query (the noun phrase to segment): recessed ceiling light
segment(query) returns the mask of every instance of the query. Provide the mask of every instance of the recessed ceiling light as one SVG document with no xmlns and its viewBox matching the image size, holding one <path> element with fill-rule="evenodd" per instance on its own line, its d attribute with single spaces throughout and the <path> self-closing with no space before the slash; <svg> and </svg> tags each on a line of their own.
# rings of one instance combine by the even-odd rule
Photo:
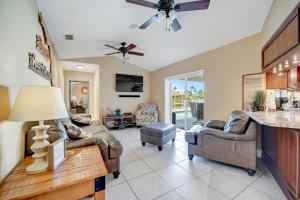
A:
<svg viewBox="0 0 300 200">
<path fill-rule="evenodd" d="M 71 34 L 66 34 L 65 36 L 65 40 L 73 40 L 74 38 L 75 37 Z"/>
<path fill-rule="evenodd" d="M 75 66 L 79 69 L 84 69 L 86 67 L 82 65 L 77 65 Z"/>
<path fill-rule="evenodd" d="M 129 29 L 136 29 L 138 26 L 138 24 L 131 24 L 130 26 L 129 24 Z"/>
<path fill-rule="evenodd" d="M 288 60 L 286 60 L 285 63 L 284 67 L 287 68 L 290 66 Z"/>
</svg>

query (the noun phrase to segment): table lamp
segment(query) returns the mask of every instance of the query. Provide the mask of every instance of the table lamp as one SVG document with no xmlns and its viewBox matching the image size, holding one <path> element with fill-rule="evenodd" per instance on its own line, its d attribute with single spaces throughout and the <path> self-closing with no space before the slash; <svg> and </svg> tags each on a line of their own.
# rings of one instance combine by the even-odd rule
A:
<svg viewBox="0 0 300 200">
<path fill-rule="evenodd" d="M 62 94 L 60 89 L 55 87 L 45 86 L 40 86 L 37 85 L 33 86 L 24 86 L 19 93 L 16 99 L 11 112 L 7 120 L 16 121 L 39 121 L 39 125 L 31 128 L 37 133 L 33 138 L 34 142 L 31 147 L 31 149 L 34 153 L 33 156 L 34 162 L 25 169 L 28 174 L 33 174 L 42 172 L 47 170 L 48 166 L 48 162 L 45 158 L 48 153 L 47 151 L 47 147 L 49 143 L 46 138 L 50 137 L 46 134 L 47 130 L 50 126 L 48 125 L 44 125 L 44 120 L 48 120 L 64 118 L 68 117 L 68 115 Z"/>
</svg>

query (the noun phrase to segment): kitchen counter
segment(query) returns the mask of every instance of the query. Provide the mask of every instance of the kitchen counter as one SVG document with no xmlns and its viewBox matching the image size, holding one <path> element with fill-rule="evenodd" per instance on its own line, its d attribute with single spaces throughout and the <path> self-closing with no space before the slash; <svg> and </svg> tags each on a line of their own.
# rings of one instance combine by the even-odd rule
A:
<svg viewBox="0 0 300 200">
<path fill-rule="evenodd" d="M 247 114 L 255 121 L 260 124 L 263 125 L 274 127 L 289 128 L 296 129 L 300 129 L 300 111 L 273 111 L 257 112 L 243 111 Z"/>
</svg>

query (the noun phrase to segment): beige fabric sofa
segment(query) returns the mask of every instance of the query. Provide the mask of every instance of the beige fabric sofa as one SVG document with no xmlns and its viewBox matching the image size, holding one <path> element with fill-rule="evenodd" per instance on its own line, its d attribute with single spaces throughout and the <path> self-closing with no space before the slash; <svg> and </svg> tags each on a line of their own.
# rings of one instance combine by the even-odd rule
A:
<svg viewBox="0 0 300 200">
<path fill-rule="evenodd" d="M 235 111 L 231 113 L 230 119 L 226 122 L 217 120 L 210 121 L 205 125 L 198 130 L 191 130 L 186 132 L 185 137 L 186 142 L 188 142 L 188 149 L 189 159 L 192 160 L 194 155 L 203 157 L 217 161 L 234 165 L 241 167 L 246 168 L 249 175 L 252 176 L 255 174 L 256 166 L 256 125 L 246 114 L 241 111 Z"/>
</svg>

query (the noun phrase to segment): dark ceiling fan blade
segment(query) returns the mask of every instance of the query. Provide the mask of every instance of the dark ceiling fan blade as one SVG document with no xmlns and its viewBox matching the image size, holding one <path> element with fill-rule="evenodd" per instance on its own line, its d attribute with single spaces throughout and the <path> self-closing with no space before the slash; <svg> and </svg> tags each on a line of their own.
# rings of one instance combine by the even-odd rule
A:
<svg viewBox="0 0 300 200">
<path fill-rule="evenodd" d="M 138 5 L 147 7 L 152 8 L 156 8 L 156 4 L 154 3 L 142 0 L 126 0 L 127 3 L 130 3 Z"/>
<path fill-rule="evenodd" d="M 111 48 L 112 48 L 119 51 L 119 49 L 110 45 L 106 44 L 104 45 Z"/>
<path fill-rule="evenodd" d="M 127 46 L 128 51 L 135 48 L 137 46 L 131 43 L 128 47 Z"/>
<path fill-rule="evenodd" d="M 115 52 L 106 54 L 104 55 L 112 55 L 122 53 L 120 52 Z"/>
<path fill-rule="evenodd" d="M 181 29 L 182 28 L 178 20 L 176 19 L 174 19 L 172 24 L 171 25 L 172 28 L 174 32 L 175 32 Z"/>
<path fill-rule="evenodd" d="M 210 2 L 210 0 L 200 0 L 198 1 L 188 2 L 184 3 L 180 3 L 176 5 L 175 4 L 174 10 L 175 8 L 175 11 L 179 12 L 188 11 L 199 10 L 208 9 Z"/>
<path fill-rule="evenodd" d="M 138 28 L 143 29 L 145 29 L 150 25 L 156 20 L 157 20 L 158 16 L 158 14 L 157 14 L 153 16 Z"/>
<path fill-rule="evenodd" d="M 128 54 L 130 54 L 140 56 L 144 56 L 144 53 L 137 52 L 131 51 L 129 51 Z"/>
</svg>

